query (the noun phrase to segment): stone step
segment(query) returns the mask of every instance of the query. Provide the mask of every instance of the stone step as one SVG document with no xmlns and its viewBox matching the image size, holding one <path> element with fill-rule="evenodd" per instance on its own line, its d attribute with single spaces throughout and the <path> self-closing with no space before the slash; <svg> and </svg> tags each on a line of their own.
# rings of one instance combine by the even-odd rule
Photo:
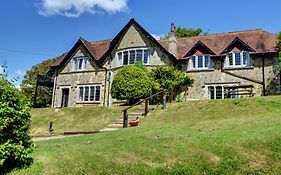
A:
<svg viewBox="0 0 281 175">
<path fill-rule="evenodd" d="M 143 116 L 143 113 L 142 112 L 138 113 L 140 112 L 131 112 L 133 113 L 128 113 L 129 118 L 131 116 Z"/>
<path fill-rule="evenodd" d="M 113 124 L 115 123 L 107 125 L 107 128 L 123 128 L 123 123 L 121 124 Z"/>
</svg>

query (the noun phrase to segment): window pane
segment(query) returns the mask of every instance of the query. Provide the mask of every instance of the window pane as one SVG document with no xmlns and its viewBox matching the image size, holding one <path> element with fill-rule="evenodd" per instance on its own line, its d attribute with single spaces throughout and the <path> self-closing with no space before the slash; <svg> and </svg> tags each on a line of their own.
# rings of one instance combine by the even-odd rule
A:
<svg viewBox="0 0 281 175">
<path fill-rule="evenodd" d="M 204 58 L 205 58 L 204 63 L 205 64 L 204 67 L 207 68 L 209 67 L 210 56 L 209 55 L 205 55 Z"/>
<path fill-rule="evenodd" d="M 146 65 L 148 63 L 149 55 L 149 50 L 144 50 L 144 60 L 143 60 Z"/>
<path fill-rule="evenodd" d="M 236 53 L 235 54 L 235 65 L 241 65 L 241 59 L 240 52 Z"/>
<path fill-rule="evenodd" d="M 83 101 L 83 96 L 84 88 L 83 87 L 79 87 L 79 101 Z"/>
<path fill-rule="evenodd" d="M 192 61 L 192 65 L 193 63 L 192 67 L 195 68 L 196 68 L 196 57 L 194 56 L 191 57 Z"/>
<path fill-rule="evenodd" d="M 94 95 L 95 91 L 95 87 L 93 86 L 91 86 L 90 89 L 90 101 L 94 101 L 94 99 L 95 93 Z"/>
<path fill-rule="evenodd" d="M 128 51 L 124 51 L 126 52 L 123 52 L 123 65 L 127 65 L 128 63 Z"/>
<path fill-rule="evenodd" d="M 122 65 L 122 52 L 119 52 L 118 55 L 118 64 L 121 65 Z"/>
<path fill-rule="evenodd" d="M 203 56 L 198 56 L 198 68 L 203 68 Z"/>
<path fill-rule="evenodd" d="M 84 64 L 83 69 L 86 70 L 87 68 L 87 61 L 88 63 L 87 58 L 84 58 L 83 60 Z"/>
<path fill-rule="evenodd" d="M 75 57 L 74 62 L 74 70 L 78 70 L 78 61 Z"/>
<path fill-rule="evenodd" d="M 232 66 L 233 64 L 233 53 L 229 53 L 228 55 L 229 61 L 229 65 Z"/>
<path fill-rule="evenodd" d="M 83 63 L 83 59 L 78 59 L 78 70 L 81 70 L 82 68 Z"/>
<path fill-rule="evenodd" d="M 208 91 L 209 99 L 214 99 L 214 88 L 215 87 L 211 86 L 209 88 L 208 86 Z"/>
<path fill-rule="evenodd" d="M 131 51 L 130 52 L 130 64 L 134 64 L 135 62 L 135 50 Z"/>
<path fill-rule="evenodd" d="M 89 101 L 89 87 L 85 87 L 84 101 Z"/>
<path fill-rule="evenodd" d="M 142 61 L 143 55 L 143 50 L 137 50 L 136 53 L 136 61 Z"/>
<path fill-rule="evenodd" d="M 246 65 L 248 58 L 248 53 L 247 52 L 243 52 L 243 65 Z"/>
<path fill-rule="evenodd" d="M 100 86 L 96 86 L 95 100 L 96 101 L 100 101 Z"/>
<path fill-rule="evenodd" d="M 222 94 L 223 94 L 222 90 L 223 90 L 221 86 L 216 86 L 216 99 L 222 99 Z"/>
</svg>

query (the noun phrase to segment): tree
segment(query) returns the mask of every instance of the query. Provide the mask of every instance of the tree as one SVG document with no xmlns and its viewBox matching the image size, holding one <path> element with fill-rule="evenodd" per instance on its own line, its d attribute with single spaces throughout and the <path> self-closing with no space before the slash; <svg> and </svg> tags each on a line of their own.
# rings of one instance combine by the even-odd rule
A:
<svg viewBox="0 0 281 175">
<path fill-rule="evenodd" d="M 189 37 L 196 36 L 204 34 L 208 34 L 206 32 L 202 32 L 204 31 L 200 28 L 191 28 L 181 27 L 179 26 L 176 30 L 176 36 L 179 37 Z"/>
<path fill-rule="evenodd" d="M 37 77 L 39 75 L 45 74 L 49 71 L 51 67 L 49 67 L 53 64 L 54 60 L 55 59 L 48 59 L 36 65 L 32 66 L 33 67 L 29 70 L 28 70 L 24 76 L 24 78 L 21 85 L 21 90 L 24 95 L 31 100 L 33 100 L 35 92 Z M 37 102 L 36 100 L 37 107 L 45 107 L 49 105 L 51 101 L 51 96 L 52 98 L 51 92 L 48 88 L 44 87 L 39 87 L 37 93 Z"/>
<path fill-rule="evenodd" d="M 163 66 L 159 66 L 151 70 L 151 76 L 153 80 L 153 87 L 155 91 L 166 90 L 168 95 L 174 95 L 179 92 L 180 92 L 180 88 L 184 86 L 189 85 L 193 82 L 184 72 L 177 69 L 173 67 Z"/>
<path fill-rule="evenodd" d="M 277 46 L 279 50 L 279 67 L 281 71 L 281 33 L 280 31 L 277 35 Z"/>
<path fill-rule="evenodd" d="M 203 29 L 199 28 L 183 27 L 180 26 L 176 28 L 176 36 L 180 38 L 181 37 L 190 37 L 194 36 L 205 35 L 209 33 L 203 31 Z M 162 39 L 168 39 L 168 35 L 164 35 L 166 36 L 159 38 Z"/>
<path fill-rule="evenodd" d="M 129 104 L 131 104 L 137 101 L 142 98 L 144 98 L 152 94 L 152 83 L 148 75 L 148 71 L 136 65 L 129 65 L 124 67 L 119 70 L 118 71 L 115 76 L 112 83 L 111 92 L 112 97 L 117 99 L 120 100 L 128 100 Z"/>
<path fill-rule="evenodd" d="M 29 136 L 28 133 L 30 125 L 30 110 L 28 101 L 12 84 L 8 82 L 6 76 L 1 76 L 0 79 L 0 174 L 5 174 L 16 168 L 20 168 L 31 164 L 33 160 L 30 154 L 33 149 L 33 145 Z"/>
</svg>

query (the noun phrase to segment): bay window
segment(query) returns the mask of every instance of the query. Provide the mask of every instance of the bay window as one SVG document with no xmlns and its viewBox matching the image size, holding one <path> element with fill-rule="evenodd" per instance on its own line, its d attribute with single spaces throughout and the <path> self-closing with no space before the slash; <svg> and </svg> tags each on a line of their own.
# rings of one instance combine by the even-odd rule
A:
<svg viewBox="0 0 281 175">
<path fill-rule="evenodd" d="M 150 53 L 150 49 L 146 48 L 138 48 L 134 49 L 128 49 L 118 52 L 117 51 L 117 55 L 118 65 L 120 66 L 124 65 L 133 64 L 137 62 L 143 62 L 145 64 L 149 64 Z"/>
</svg>

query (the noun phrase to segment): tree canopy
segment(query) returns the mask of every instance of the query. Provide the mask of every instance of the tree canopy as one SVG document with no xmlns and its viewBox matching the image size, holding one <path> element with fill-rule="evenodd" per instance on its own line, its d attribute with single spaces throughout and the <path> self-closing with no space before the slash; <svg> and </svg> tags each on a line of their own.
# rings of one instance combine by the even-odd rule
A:
<svg viewBox="0 0 281 175">
<path fill-rule="evenodd" d="M 189 37 L 203 35 L 208 34 L 208 33 L 203 31 L 203 29 L 199 28 L 183 27 L 180 26 L 176 28 L 176 36 L 180 38 L 181 37 Z M 166 39 L 168 38 L 168 34 L 163 37 L 159 39 Z"/>
<path fill-rule="evenodd" d="M 206 32 L 205 32 L 200 28 L 191 28 L 183 27 L 179 26 L 178 28 L 177 26 L 176 32 L 176 36 L 179 37 L 189 37 L 201 35 L 206 34 Z"/>
<path fill-rule="evenodd" d="M 30 154 L 33 149 L 33 145 L 29 136 L 28 133 L 30 125 L 30 112 L 29 103 L 25 97 L 10 83 L 6 79 L 3 75 L 0 78 L 0 174 L 4 174 L 16 168 L 20 168 L 31 164 L 33 160 Z"/>
<path fill-rule="evenodd" d="M 179 92 L 181 87 L 184 86 L 189 85 L 193 82 L 192 81 L 184 72 L 177 69 L 173 67 L 167 66 L 159 66 L 153 69 L 152 68 L 151 75 L 152 77 L 154 90 L 158 91 L 161 90 L 166 90 L 169 95 L 173 95 Z"/>
<path fill-rule="evenodd" d="M 131 104 L 142 98 L 149 96 L 152 92 L 152 84 L 147 71 L 142 67 L 135 65 L 129 65 L 119 69 L 115 76 L 112 83 L 111 92 L 112 97 L 117 99 L 120 100 L 127 100 Z"/>
<path fill-rule="evenodd" d="M 24 78 L 21 85 L 21 89 L 23 94 L 30 99 L 32 99 L 35 97 L 34 96 L 36 85 L 37 76 L 40 75 L 47 73 L 50 69 L 51 64 L 54 62 L 54 59 L 48 59 L 36 65 L 32 66 L 32 68 L 25 73 Z M 51 93 L 48 88 L 44 87 L 39 87 L 37 93 L 37 107 L 45 107 L 49 105 L 51 101 Z"/>
</svg>

